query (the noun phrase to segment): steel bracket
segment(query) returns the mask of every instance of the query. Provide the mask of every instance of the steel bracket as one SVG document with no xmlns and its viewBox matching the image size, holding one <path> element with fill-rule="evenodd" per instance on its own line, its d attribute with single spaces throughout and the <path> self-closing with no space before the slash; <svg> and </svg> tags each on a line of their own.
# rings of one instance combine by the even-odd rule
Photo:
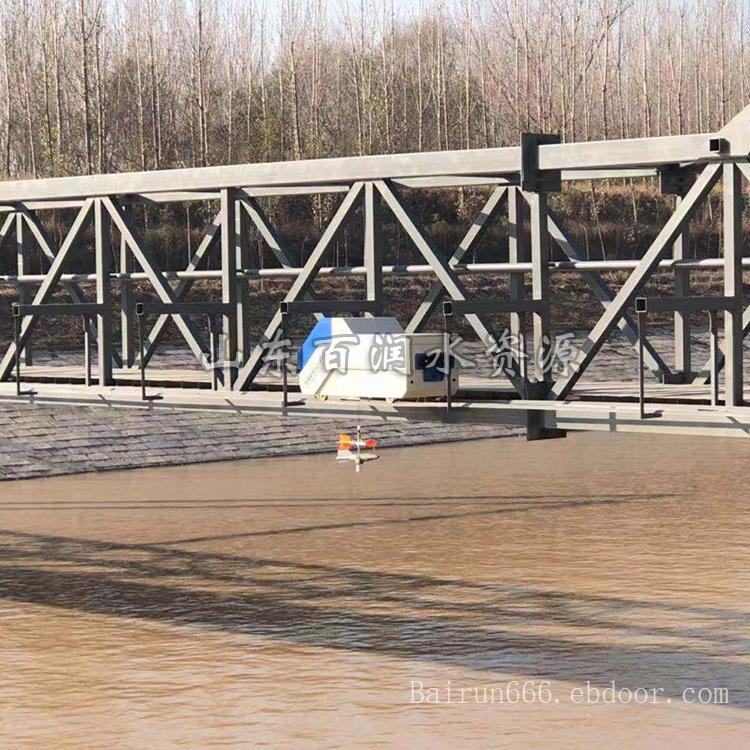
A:
<svg viewBox="0 0 750 750">
<path fill-rule="evenodd" d="M 539 166 L 539 146 L 559 144 L 562 140 L 558 134 L 521 133 L 521 162 L 520 185 L 524 191 L 535 192 L 560 192 L 562 188 L 562 179 L 561 170 L 548 170 L 540 171 Z"/>
<path fill-rule="evenodd" d="M 658 168 L 659 184 L 660 192 L 664 195 L 673 195 L 684 197 L 695 182 L 697 175 L 694 169 L 687 167 L 682 167 L 676 164 L 670 164 Z"/>
</svg>

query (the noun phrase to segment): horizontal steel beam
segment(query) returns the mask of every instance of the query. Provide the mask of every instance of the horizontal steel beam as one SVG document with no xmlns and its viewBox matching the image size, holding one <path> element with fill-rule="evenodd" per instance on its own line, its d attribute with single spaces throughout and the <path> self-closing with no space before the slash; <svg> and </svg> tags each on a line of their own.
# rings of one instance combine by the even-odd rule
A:
<svg viewBox="0 0 750 750">
<path fill-rule="evenodd" d="M 197 302 L 183 302 L 161 303 L 154 302 L 150 303 L 136 302 L 135 307 L 136 315 L 158 314 L 161 315 L 223 315 L 228 313 L 232 309 L 232 305 L 225 303 Z"/>
<path fill-rule="evenodd" d="M 550 272 L 625 271 L 636 269 L 638 261 L 554 261 L 549 264 Z M 527 273 L 532 271 L 531 263 L 501 263 L 458 264 L 452 267 L 457 274 L 494 274 Z M 662 260 L 658 266 L 658 271 L 663 272 L 679 269 L 695 271 L 705 271 L 723 268 L 723 259 L 710 258 L 699 260 Z M 237 270 L 237 279 L 295 278 L 303 270 L 298 267 L 250 269 Z M 221 270 L 163 271 L 164 278 L 168 280 L 208 280 L 221 278 Z M 405 264 L 401 265 L 384 265 L 382 269 L 384 275 L 423 275 L 435 273 L 428 264 Z M 317 275 L 328 276 L 366 276 L 367 270 L 365 266 L 322 267 Z M 0 284 L 40 284 L 45 278 L 44 274 L 0 275 Z M 110 273 L 112 281 L 148 281 L 148 276 L 142 272 Z M 84 282 L 93 282 L 97 279 L 95 273 L 73 273 L 61 275 L 61 281 Z M 750 268 L 750 258 L 743 258 L 743 267 Z"/>
<path fill-rule="evenodd" d="M 673 312 L 677 311 L 685 313 L 703 311 L 731 311 L 743 308 L 743 301 L 739 298 L 731 297 L 688 296 L 684 297 L 636 297 L 635 302 L 635 309 L 637 313 Z"/>
<path fill-rule="evenodd" d="M 535 313 L 544 313 L 549 311 L 549 302 L 545 300 L 524 299 L 480 299 L 458 300 L 443 300 L 443 316 L 475 314 Z"/>
<path fill-rule="evenodd" d="M 0 204 L 17 204 L 22 202 L 79 199 L 93 197 L 141 195 L 190 191 L 216 191 L 228 188 L 242 188 L 250 192 L 272 188 L 288 192 L 311 186 L 349 186 L 357 182 L 381 180 L 438 179 L 446 186 L 455 177 L 454 184 L 461 185 L 463 180 L 490 177 L 515 179 L 521 169 L 521 147 L 511 147 L 350 157 L 177 169 L 0 182 Z M 746 108 L 717 133 L 543 145 L 538 147 L 538 167 L 539 171 L 570 170 L 577 172 L 653 168 L 668 164 L 745 160 L 750 152 L 750 108 Z"/>
<path fill-rule="evenodd" d="M 14 317 L 23 317 L 32 316 L 51 317 L 72 315 L 75 316 L 84 316 L 97 315 L 103 313 L 104 305 L 96 303 L 74 303 L 24 304 L 12 303 L 12 312 Z"/>
<path fill-rule="evenodd" d="M 517 176 L 468 176 L 456 175 L 452 176 L 397 178 L 391 181 L 403 187 L 418 189 L 433 189 L 518 184 Z M 181 203 L 220 200 L 220 192 L 216 190 L 184 190 L 178 191 L 132 193 L 117 196 L 124 205 L 145 204 Z M 247 186 L 239 189 L 245 196 L 251 198 L 344 193 L 350 189 L 351 183 L 337 184 L 305 185 L 297 186 L 291 185 L 260 187 Z M 658 176 L 658 169 L 641 168 L 637 169 L 565 170 L 561 172 L 563 182 L 652 178 Z M 24 209 L 35 211 L 81 208 L 84 199 L 67 198 L 61 199 L 22 201 Z M 0 214 L 16 213 L 20 206 L 7 203 L 0 205 Z"/>
<path fill-rule="evenodd" d="M 540 415 L 544 428 L 593 431 L 728 437 L 747 439 L 750 434 L 750 410 L 745 407 L 712 408 L 705 406 L 666 403 L 658 405 L 659 418 L 639 419 L 638 404 L 612 400 L 599 402 L 577 401 L 555 402 L 523 399 L 495 400 L 474 398 L 470 392 L 454 401 L 451 411 L 447 411 L 443 403 L 427 401 L 346 400 L 302 398 L 284 408 L 277 394 L 265 391 L 223 392 L 192 388 L 159 388 L 159 399 L 144 404 L 140 389 L 133 386 L 119 386 L 115 388 L 34 382 L 34 394 L 17 395 L 15 383 L 0 383 L 0 404 L 61 404 L 156 411 L 183 410 L 278 417 L 308 418 L 328 421 L 335 419 L 376 421 L 383 424 L 410 421 L 420 421 L 487 424 L 492 423 L 525 426 L 528 413 Z"/>
<path fill-rule="evenodd" d="M 306 314 L 319 313 L 326 314 L 349 313 L 375 313 L 377 306 L 374 301 L 360 300 L 327 300 L 315 299 L 313 300 L 304 300 L 284 302 L 280 302 L 280 312 L 283 314 Z"/>
</svg>

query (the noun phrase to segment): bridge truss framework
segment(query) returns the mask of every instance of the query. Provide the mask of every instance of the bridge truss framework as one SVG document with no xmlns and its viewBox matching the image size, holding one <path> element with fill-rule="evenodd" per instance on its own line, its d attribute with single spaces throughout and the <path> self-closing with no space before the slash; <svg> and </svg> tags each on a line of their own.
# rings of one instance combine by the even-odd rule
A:
<svg viewBox="0 0 750 750">
<path fill-rule="evenodd" d="M 115 368 L 144 368 L 158 347 L 169 319 L 173 319 L 189 349 L 201 362 L 221 360 L 220 393 L 187 396 L 166 392 L 159 407 L 196 408 L 232 407 L 265 413 L 282 408 L 269 392 L 256 390 L 265 355 L 283 323 L 280 310 L 273 315 L 258 342 L 250 339 L 248 321 L 252 281 L 261 278 L 290 278 L 285 303 L 306 302 L 309 312 L 383 314 L 383 275 L 433 274 L 435 280 L 406 328 L 421 332 L 444 298 L 459 302 L 466 321 L 488 347 L 499 339 L 489 315 L 493 305 L 473 297 L 462 279 L 466 274 L 503 273 L 509 275 L 509 294 L 503 304 L 510 317 L 510 333 L 518 334 L 530 314 L 535 368 L 528 372 L 514 355 L 509 379 L 516 396 L 475 401 L 470 393 L 452 404 L 450 416 L 437 404 L 367 404 L 371 418 L 425 418 L 511 421 L 522 418 L 537 436 L 553 435 L 555 429 L 634 429 L 745 435 L 750 429 L 743 391 L 743 340 L 750 327 L 750 308 L 744 305 L 742 241 L 743 177 L 750 179 L 750 110 L 748 106 L 718 133 L 568 144 L 549 134 L 524 134 L 519 147 L 359 157 L 18 181 L 0 183 L 0 241 L 15 235 L 18 273 L 0 278 L 18 288 L 17 334 L 0 361 L 0 398 L 74 401 L 140 405 L 128 385 L 115 385 Z M 662 192 L 676 196 L 674 210 L 642 257 L 635 261 L 588 261 L 566 231 L 563 220 L 548 206 L 548 196 L 574 180 L 637 178 L 658 176 Z M 667 386 L 713 387 L 712 409 L 667 400 L 653 414 L 635 413 L 628 397 L 597 405 L 575 401 L 575 388 L 608 337 L 617 328 L 640 354 L 643 366 Z M 36 387 L 33 392 L 14 393 L 8 386 L 16 380 L 33 380 L 30 339 L 42 316 L 80 313 L 87 337 L 97 343 L 96 386 Z M 217 200 L 220 208 L 183 272 L 164 271 L 145 245 L 131 216 L 134 205 Z M 551 276 L 562 271 L 580 273 L 603 309 L 568 371 L 555 379 L 538 365 L 552 339 Z M 456 188 L 491 185 L 490 195 L 458 245 L 446 256 L 404 198 L 403 188 Z M 294 266 L 295 256 L 260 205 L 261 197 L 340 193 L 340 203 L 303 266 Z M 645 334 L 644 319 L 635 320 L 632 305 L 656 270 L 674 273 L 674 362 L 671 368 Z M 690 220 L 698 207 L 720 183 L 723 209 L 723 258 L 691 260 L 686 257 Z M 194 319 L 202 310 L 186 298 L 198 279 L 217 280 L 222 300 L 210 310 L 221 317 L 224 349 L 219 358 Z M 699 308 L 723 314 L 723 340 L 710 361 L 693 367 L 690 314 Z M 328 250 L 358 210 L 364 221 L 364 266 L 345 268 L 322 267 Z M 508 262 L 472 264 L 464 262 L 499 212 L 508 211 Z M 424 258 L 424 264 L 399 267 L 384 265 L 384 214 L 389 211 Z M 327 275 L 364 276 L 367 296 L 361 300 L 321 300 L 311 289 L 316 278 Z M 147 280 L 159 300 L 139 353 L 135 345 L 133 283 Z M 723 295 L 709 299 L 691 297 L 690 273 L 712 268 L 723 271 Z M 40 218 L 44 211 L 74 208 L 78 213 L 59 247 L 53 242 Z M 71 251 L 91 226 L 94 234 L 93 273 L 69 273 Z M 279 261 L 279 268 L 249 268 L 249 236 L 253 226 Z M 302 404 L 285 409 L 312 415 L 323 412 L 354 413 L 351 404 Z M 33 246 L 43 253 L 49 269 L 39 276 L 28 273 L 28 258 Z M 616 292 L 605 282 L 603 271 L 628 270 L 628 278 Z M 111 227 L 120 235 L 119 270 L 115 273 L 111 248 Z M 201 269 L 210 254 L 220 259 L 218 271 Z M 565 261 L 550 262 L 553 243 L 564 253 Z M 724 368 L 723 404 L 719 402 L 717 373 Z M 113 316 L 120 315 L 120 342 L 113 338 Z M 113 304 L 112 287 L 120 284 L 120 309 Z M 70 302 L 53 304 L 53 296 L 62 289 Z M 96 287 L 93 300 L 81 289 L 86 284 Z M 527 211 L 529 243 L 524 242 Z"/>
</svg>

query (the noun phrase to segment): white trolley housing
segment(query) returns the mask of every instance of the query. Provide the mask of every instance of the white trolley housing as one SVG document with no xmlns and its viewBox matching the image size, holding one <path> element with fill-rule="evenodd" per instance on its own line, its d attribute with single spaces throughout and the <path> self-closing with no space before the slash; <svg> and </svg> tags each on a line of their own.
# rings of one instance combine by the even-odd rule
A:
<svg viewBox="0 0 750 750">
<path fill-rule="evenodd" d="M 440 333 L 406 334 L 396 319 L 391 317 L 359 318 L 321 318 L 311 332 L 298 352 L 299 383 L 302 394 L 322 398 L 380 398 L 388 400 L 442 397 L 446 395 L 446 368 L 444 364 L 444 335 Z M 451 393 L 456 392 L 458 385 L 458 372 L 454 357 L 451 363 Z"/>
</svg>

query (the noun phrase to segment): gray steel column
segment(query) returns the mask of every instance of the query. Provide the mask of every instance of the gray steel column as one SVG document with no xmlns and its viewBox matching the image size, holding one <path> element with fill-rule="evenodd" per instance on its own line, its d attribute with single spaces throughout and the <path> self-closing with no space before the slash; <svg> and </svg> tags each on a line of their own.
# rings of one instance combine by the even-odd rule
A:
<svg viewBox="0 0 750 750">
<path fill-rule="evenodd" d="M 133 329 L 132 325 L 134 313 L 134 304 L 132 292 L 132 281 L 128 279 L 122 279 L 120 283 L 121 301 L 121 355 L 124 368 L 131 368 L 135 362 L 135 353 Z M 130 273 L 134 270 L 132 257 L 125 239 L 121 233 L 120 246 L 120 273 Z M 123 207 L 123 211 L 127 212 L 127 208 Z"/>
<path fill-rule="evenodd" d="M 547 193 L 529 193 L 531 240 L 532 286 L 532 299 L 550 302 L 549 267 L 550 247 L 548 230 L 547 201 Z M 544 367 L 551 342 L 551 327 L 549 309 L 533 313 L 533 335 L 534 367 L 537 380 L 552 381 L 552 371 Z"/>
<path fill-rule="evenodd" d="M 519 188 L 509 188 L 507 192 L 508 202 L 508 259 L 510 263 L 526 262 L 528 254 L 524 234 L 524 205 Z M 525 295 L 525 274 L 521 272 L 511 272 L 509 276 L 509 295 L 512 300 L 522 299 Z M 510 313 L 510 329 L 513 340 L 518 340 L 521 317 L 518 313 Z"/>
<path fill-rule="evenodd" d="M 237 289 L 236 270 L 237 266 L 236 229 L 236 219 L 237 191 L 232 188 L 226 188 L 221 191 L 220 223 L 222 228 L 221 240 L 222 302 L 231 306 L 231 311 L 223 316 L 223 336 L 224 380 L 223 385 L 226 390 L 232 390 L 238 373 L 237 360 Z"/>
<path fill-rule="evenodd" d="M 681 373 L 685 379 L 689 378 L 692 369 L 691 360 L 691 333 L 690 312 L 674 311 L 674 366 L 677 373 Z M 676 268 L 674 274 L 674 295 L 678 297 L 686 297 L 690 295 L 690 270 L 682 268 Z M 673 259 L 678 260 L 686 260 L 689 243 L 689 222 L 686 222 L 680 234 L 673 244 Z M 676 196 L 676 209 L 681 204 L 682 196 Z"/>
<path fill-rule="evenodd" d="M 742 197 L 741 173 L 733 163 L 725 163 L 723 167 L 723 235 L 724 257 L 724 294 L 728 297 L 742 298 Z M 725 378 L 725 405 L 730 406 L 740 406 L 743 401 L 743 337 L 742 308 L 739 303 L 733 310 L 725 312 L 724 334 Z"/>
<path fill-rule="evenodd" d="M 96 287 L 97 303 L 103 305 L 102 312 L 97 315 L 97 327 L 98 331 L 97 348 L 99 376 L 99 385 L 110 385 L 113 381 L 112 358 L 111 293 L 111 262 L 110 231 L 111 219 L 101 199 L 95 199 L 94 206 L 95 247 L 96 273 Z"/>
<path fill-rule="evenodd" d="M 237 279 L 237 288 L 236 292 L 237 300 L 237 349 L 240 366 L 244 363 L 250 349 L 249 312 L 250 282 L 248 278 Z M 236 226 L 235 233 L 236 263 L 237 269 L 245 269 L 250 268 L 249 237 L 250 217 L 237 201 L 235 207 L 235 220 Z"/>
<path fill-rule="evenodd" d="M 368 317 L 379 316 L 383 315 L 383 275 L 382 271 L 383 259 L 382 208 L 381 197 L 373 182 L 367 182 L 365 186 L 364 215 L 365 226 L 364 239 L 364 263 L 366 270 L 367 300 L 375 302 L 376 310 L 373 315 L 367 313 Z"/>
<path fill-rule="evenodd" d="M 15 217 L 16 246 L 17 266 L 17 273 L 19 276 L 31 272 L 28 266 L 29 254 L 29 245 L 25 235 L 25 221 L 23 215 L 19 211 Z M 17 296 L 19 304 L 25 304 L 31 302 L 31 296 L 27 287 L 21 283 L 17 283 Z M 23 352 L 23 360 L 25 365 L 32 365 L 32 351 L 31 342 L 28 342 Z"/>
</svg>

